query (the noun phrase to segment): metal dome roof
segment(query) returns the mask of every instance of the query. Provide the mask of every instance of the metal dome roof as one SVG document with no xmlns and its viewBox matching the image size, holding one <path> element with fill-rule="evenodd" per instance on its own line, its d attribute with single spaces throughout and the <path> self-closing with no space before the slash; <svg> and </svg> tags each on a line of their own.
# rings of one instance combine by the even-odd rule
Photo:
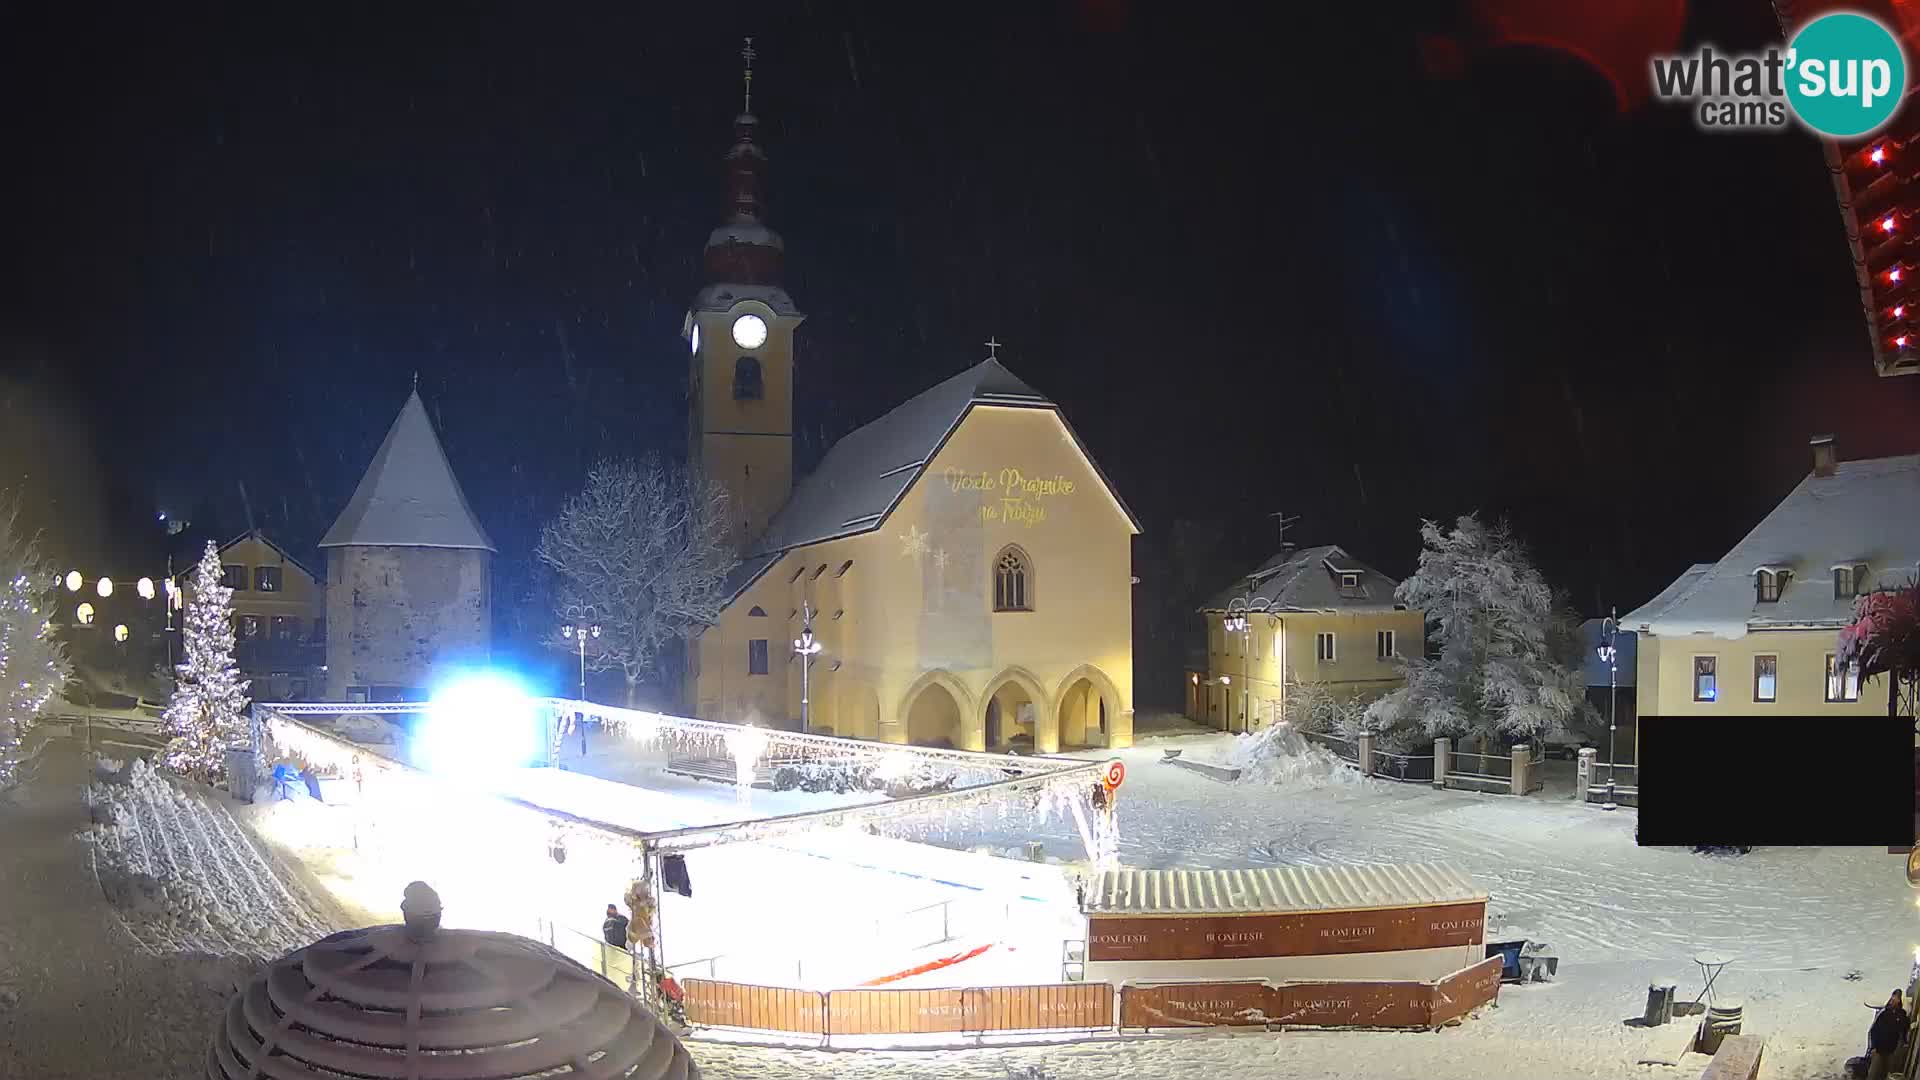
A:
<svg viewBox="0 0 1920 1080">
<path fill-rule="evenodd" d="M 510 934 L 439 928 L 439 900 L 425 885 L 414 883 L 403 906 L 407 924 L 338 933 L 275 961 L 231 998 L 210 1049 L 208 1080 L 334 1080 L 342 1076 L 400 1080 L 519 1080 L 536 1077 L 590 1080 L 698 1080 L 700 1072 L 677 1037 L 647 1009 L 600 976 L 545 945 Z"/>
</svg>

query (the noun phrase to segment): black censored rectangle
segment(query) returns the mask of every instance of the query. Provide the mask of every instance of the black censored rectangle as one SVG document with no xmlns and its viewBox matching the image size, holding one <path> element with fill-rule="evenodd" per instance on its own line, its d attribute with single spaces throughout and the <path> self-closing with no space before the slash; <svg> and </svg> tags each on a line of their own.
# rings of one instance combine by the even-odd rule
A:
<svg viewBox="0 0 1920 1080">
<path fill-rule="evenodd" d="M 1637 840 L 1644 846 L 1914 846 L 1916 827 L 1916 757 L 1913 720 L 1878 716 L 1789 716 L 1771 715 L 1640 717 L 1637 767 L 1639 818 Z"/>
</svg>

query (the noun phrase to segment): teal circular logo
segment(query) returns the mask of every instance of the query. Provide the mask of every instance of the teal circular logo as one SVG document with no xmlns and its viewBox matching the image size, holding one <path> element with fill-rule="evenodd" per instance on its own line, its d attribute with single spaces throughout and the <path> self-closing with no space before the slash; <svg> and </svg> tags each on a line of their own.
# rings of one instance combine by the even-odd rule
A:
<svg viewBox="0 0 1920 1080">
<path fill-rule="evenodd" d="M 1808 22 L 1789 43 L 1786 93 L 1790 106 L 1801 121 L 1819 134 L 1839 138 L 1866 135 L 1884 125 L 1900 107 L 1908 84 L 1905 59 L 1896 37 L 1877 21 L 1861 14 L 1843 12 L 1825 15 Z"/>
</svg>

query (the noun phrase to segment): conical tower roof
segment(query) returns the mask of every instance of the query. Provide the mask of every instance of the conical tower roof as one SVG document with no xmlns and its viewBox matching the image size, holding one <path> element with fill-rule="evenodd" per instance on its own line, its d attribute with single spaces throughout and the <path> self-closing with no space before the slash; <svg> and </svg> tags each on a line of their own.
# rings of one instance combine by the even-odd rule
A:
<svg viewBox="0 0 1920 1080">
<path fill-rule="evenodd" d="M 367 546 L 404 546 L 497 551 L 473 513 L 459 485 L 417 391 L 411 393 L 345 509 L 325 535 L 318 547 Z"/>
</svg>

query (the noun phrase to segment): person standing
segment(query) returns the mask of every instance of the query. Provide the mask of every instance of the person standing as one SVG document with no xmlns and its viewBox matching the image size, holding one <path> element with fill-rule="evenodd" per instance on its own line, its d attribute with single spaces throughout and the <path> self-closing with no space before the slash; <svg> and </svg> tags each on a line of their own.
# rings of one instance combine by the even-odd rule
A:
<svg viewBox="0 0 1920 1080">
<path fill-rule="evenodd" d="M 608 904 L 606 910 L 606 917 L 603 923 L 603 939 L 610 945 L 625 951 L 628 946 L 629 919 L 620 913 L 616 905 Z"/>
<path fill-rule="evenodd" d="M 1869 1034 L 1870 1057 L 1868 1071 L 1868 1080 L 1886 1080 L 1897 1052 L 1909 1029 L 1910 1019 L 1903 1006 L 1901 991 L 1897 989 L 1892 992 L 1886 1005 L 1881 1009 L 1871 1027 Z"/>
</svg>

